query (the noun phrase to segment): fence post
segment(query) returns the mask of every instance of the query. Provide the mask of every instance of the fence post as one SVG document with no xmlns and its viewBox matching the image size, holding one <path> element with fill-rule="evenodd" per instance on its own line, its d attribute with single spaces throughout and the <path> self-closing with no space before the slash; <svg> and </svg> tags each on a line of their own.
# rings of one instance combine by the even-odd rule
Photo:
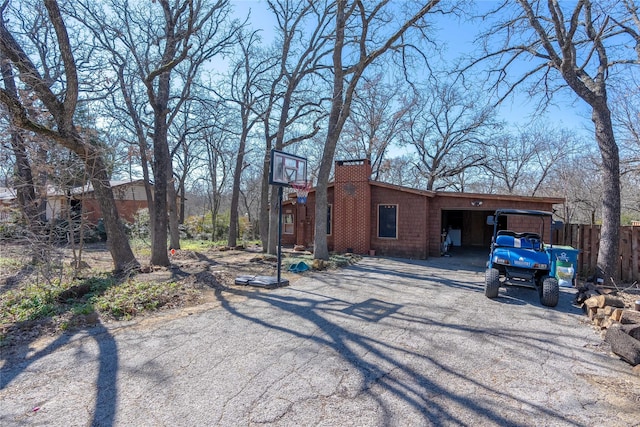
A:
<svg viewBox="0 0 640 427">
<path fill-rule="evenodd" d="M 631 265 L 632 269 L 631 274 L 631 281 L 640 281 L 640 242 L 640 226 L 631 226 L 631 252 L 632 260 Z"/>
</svg>

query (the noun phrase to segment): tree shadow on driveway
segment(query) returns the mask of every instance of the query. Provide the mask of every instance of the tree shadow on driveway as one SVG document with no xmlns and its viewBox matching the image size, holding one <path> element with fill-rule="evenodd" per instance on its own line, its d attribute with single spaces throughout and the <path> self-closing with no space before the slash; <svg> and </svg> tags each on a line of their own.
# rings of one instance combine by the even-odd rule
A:
<svg viewBox="0 0 640 427">
<path fill-rule="evenodd" d="M 377 297 L 350 302 L 355 295 L 351 292 L 349 298 L 333 296 L 340 284 L 331 280 L 331 285 L 309 290 L 296 286 L 270 292 L 257 291 L 243 294 L 247 299 L 261 302 L 277 312 L 278 322 L 274 322 L 272 316 L 264 316 L 232 303 L 226 296 L 237 291 L 232 289 L 217 289 L 216 294 L 223 308 L 233 315 L 265 328 L 289 335 L 293 339 L 309 340 L 319 346 L 330 349 L 357 371 L 361 383 L 357 392 L 373 398 L 382 412 L 385 426 L 390 424 L 395 415 L 389 403 L 385 402 L 389 394 L 419 414 L 423 422 L 435 425 L 453 423 L 459 425 L 468 425 L 469 417 L 461 415 L 457 408 L 465 408 L 466 413 L 471 412 L 477 424 L 489 423 L 499 425 L 526 425 L 504 415 L 485 395 L 511 402 L 516 406 L 533 407 L 536 414 L 544 416 L 546 422 L 571 423 L 561 414 L 540 404 L 536 404 L 499 389 L 490 387 L 464 372 L 457 371 L 440 359 L 430 355 L 428 349 L 412 349 L 381 336 L 394 333 L 385 327 L 383 335 L 367 335 L 361 322 L 394 322 L 400 324 L 424 325 L 439 330 L 481 336 L 489 340 L 508 339 L 517 344 L 519 340 L 531 345 L 531 340 L 540 339 L 518 329 L 494 331 L 440 321 L 426 315 L 415 315 L 402 304 Z M 455 390 L 437 381 L 442 374 L 463 382 L 480 391 L 472 395 Z M 345 269 L 342 280 L 349 280 L 349 274 L 361 272 L 364 267 L 356 265 Z M 547 352 L 551 337 L 537 341 L 540 348 Z M 298 325 L 310 324 L 314 326 L 303 332 Z M 329 275 L 323 275 L 319 280 L 326 279 Z M 403 334 L 399 328 L 396 334 Z"/>
</svg>

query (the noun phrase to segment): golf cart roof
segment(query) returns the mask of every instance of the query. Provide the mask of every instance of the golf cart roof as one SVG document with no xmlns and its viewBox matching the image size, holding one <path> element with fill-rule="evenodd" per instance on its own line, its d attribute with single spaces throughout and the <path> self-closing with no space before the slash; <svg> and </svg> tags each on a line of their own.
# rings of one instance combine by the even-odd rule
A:
<svg viewBox="0 0 640 427">
<path fill-rule="evenodd" d="M 552 212 L 537 210 L 510 209 L 498 209 L 495 213 L 496 216 L 507 215 L 518 215 L 541 216 L 545 216 L 552 217 L 553 213 Z"/>
</svg>

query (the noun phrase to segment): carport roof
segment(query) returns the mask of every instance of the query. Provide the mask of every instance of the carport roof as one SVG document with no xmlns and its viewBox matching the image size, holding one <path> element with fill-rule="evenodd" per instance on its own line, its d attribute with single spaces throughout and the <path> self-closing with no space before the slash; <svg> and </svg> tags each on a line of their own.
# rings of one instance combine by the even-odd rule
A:
<svg viewBox="0 0 640 427">
<path fill-rule="evenodd" d="M 565 203 L 565 199 L 560 197 L 538 197 L 532 196 L 510 195 L 497 194 L 479 193 L 444 192 L 436 192 L 435 195 L 443 197 L 462 198 L 487 199 L 509 201 L 535 201 L 554 204 L 561 204 Z"/>
<path fill-rule="evenodd" d="M 422 195 L 428 197 L 435 197 L 437 192 L 426 190 L 417 189 L 403 186 L 391 184 L 383 182 L 375 181 L 370 181 L 370 184 L 374 186 L 391 189 L 409 193 L 417 194 Z"/>
<path fill-rule="evenodd" d="M 404 192 L 421 195 L 431 198 L 438 196 L 443 197 L 462 198 L 482 200 L 484 199 L 508 201 L 519 201 L 532 202 L 530 201 L 552 204 L 565 204 L 565 199 L 561 197 L 539 197 L 533 196 L 511 195 L 483 193 L 452 192 L 423 190 L 404 186 L 396 185 L 378 181 L 370 180 L 370 185 L 378 187 L 391 189 Z M 333 187 L 335 183 L 331 181 L 327 187 Z M 315 187 L 310 189 L 310 194 L 316 191 Z"/>
<path fill-rule="evenodd" d="M 516 195 L 493 194 L 487 193 L 475 193 L 455 192 L 437 191 L 423 190 L 376 181 L 370 181 L 370 185 L 406 192 L 423 195 L 427 197 L 445 197 L 458 198 L 477 199 L 479 200 L 486 199 L 508 201 L 530 201 L 553 204 L 561 204 L 565 203 L 565 199 L 560 197 L 540 197 Z"/>
</svg>

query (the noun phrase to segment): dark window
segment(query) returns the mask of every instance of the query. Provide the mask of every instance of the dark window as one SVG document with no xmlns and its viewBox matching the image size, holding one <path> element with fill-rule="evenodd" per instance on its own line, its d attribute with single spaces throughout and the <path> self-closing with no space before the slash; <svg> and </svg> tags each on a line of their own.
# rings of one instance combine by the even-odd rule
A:
<svg viewBox="0 0 640 427">
<path fill-rule="evenodd" d="M 332 205 L 328 205 L 327 214 L 327 226 L 326 233 L 327 235 L 331 235 L 331 229 L 332 211 Z"/>
<path fill-rule="evenodd" d="M 397 205 L 378 205 L 378 237 L 385 238 L 397 238 Z"/>
</svg>

